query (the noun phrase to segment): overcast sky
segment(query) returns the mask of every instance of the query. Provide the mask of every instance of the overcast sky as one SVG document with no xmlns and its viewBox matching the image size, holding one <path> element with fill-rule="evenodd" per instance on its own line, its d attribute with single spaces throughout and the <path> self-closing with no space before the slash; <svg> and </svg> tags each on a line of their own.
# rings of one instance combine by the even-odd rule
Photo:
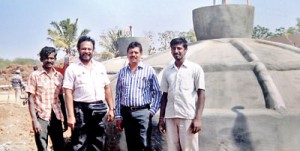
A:
<svg viewBox="0 0 300 151">
<path fill-rule="evenodd" d="M 97 41 L 96 50 L 100 52 L 100 46 L 98 45 L 99 35 L 103 32 L 116 27 L 123 29 L 133 26 L 134 36 L 144 36 L 144 32 L 151 31 L 156 33 L 168 30 L 179 31 L 187 31 L 193 28 L 192 17 L 192 10 L 200 7 L 211 6 L 214 0 L 0 0 L 0 54 L 0 58 L 10 59 L 19 58 L 27 58 L 38 59 L 37 54 L 43 46 L 53 46 L 47 39 L 47 29 L 52 28 L 49 24 L 53 21 L 59 22 L 69 17 L 73 23 L 77 17 L 78 19 L 79 31 L 85 28 L 91 30 L 90 35 Z M 250 0 L 251 5 L 255 6 L 255 13 L 254 26 L 258 25 L 266 27 L 270 29 L 274 32 L 276 28 L 283 27 L 287 28 L 296 25 L 296 17 L 300 18 L 300 0 Z M 246 4 L 246 0 L 227 0 L 229 4 Z M 222 0 L 216 0 L 219 5 Z"/>
</svg>

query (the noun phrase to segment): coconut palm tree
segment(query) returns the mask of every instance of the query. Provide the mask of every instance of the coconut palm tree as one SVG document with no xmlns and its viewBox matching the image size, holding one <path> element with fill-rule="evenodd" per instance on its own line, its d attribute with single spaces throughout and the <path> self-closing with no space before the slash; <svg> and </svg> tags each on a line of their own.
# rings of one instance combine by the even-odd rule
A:
<svg viewBox="0 0 300 151">
<path fill-rule="evenodd" d="M 53 31 L 52 29 L 48 29 L 48 36 L 50 37 L 46 38 L 51 41 L 55 46 L 57 48 L 66 52 L 66 55 L 75 54 L 76 46 L 78 40 L 77 33 L 78 27 L 77 22 L 78 24 L 78 19 L 73 23 L 72 24 L 69 18 L 64 20 L 63 20 L 58 23 L 53 21 L 49 24 L 53 27 Z M 82 36 L 87 35 L 90 31 L 91 30 L 85 29 L 80 33 L 79 37 Z"/>
<path fill-rule="evenodd" d="M 112 53 L 117 57 L 119 56 L 118 44 L 117 43 L 118 38 L 123 37 L 129 37 L 131 36 L 129 32 L 127 31 L 118 29 L 118 27 L 115 27 L 115 29 L 110 29 L 109 31 L 105 32 L 100 35 L 100 40 L 99 44 L 106 50 Z"/>
</svg>

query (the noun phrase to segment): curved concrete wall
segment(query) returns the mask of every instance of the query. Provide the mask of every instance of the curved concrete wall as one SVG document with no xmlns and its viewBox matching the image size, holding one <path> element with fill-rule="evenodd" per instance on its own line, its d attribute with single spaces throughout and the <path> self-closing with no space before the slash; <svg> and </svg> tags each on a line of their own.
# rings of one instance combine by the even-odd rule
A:
<svg viewBox="0 0 300 151">
<path fill-rule="evenodd" d="M 132 42 L 136 41 L 140 43 L 141 43 L 143 50 L 143 56 L 147 56 L 149 53 L 150 41 L 148 38 L 142 37 L 120 37 L 122 38 L 118 38 L 117 42 L 118 46 L 118 48 L 120 51 L 120 56 L 125 56 L 127 55 L 127 51 L 128 45 Z"/>
<path fill-rule="evenodd" d="M 217 39 L 222 38 L 251 38 L 252 33 L 253 29 L 254 11 L 254 7 L 247 5 L 217 5 L 213 6 L 198 8 L 193 10 L 193 19 L 194 29 L 196 34 L 197 40 Z"/>
</svg>

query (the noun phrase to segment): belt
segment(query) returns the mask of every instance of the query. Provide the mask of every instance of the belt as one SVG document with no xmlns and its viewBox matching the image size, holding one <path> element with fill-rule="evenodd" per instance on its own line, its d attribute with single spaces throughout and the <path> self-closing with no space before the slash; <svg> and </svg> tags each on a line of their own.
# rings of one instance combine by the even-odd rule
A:
<svg viewBox="0 0 300 151">
<path fill-rule="evenodd" d="M 81 104 L 88 104 L 86 105 L 91 104 L 99 104 L 104 102 L 101 100 L 97 100 L 99 101 L 88 102 L 74 101 L 74 103 Z"/>
<path fill-rule="evenodd" d="M 130 107 L 122 105 L 121 106 L 122 109 L 131 111 L 135 111 L 145 109 L 149 109 L 150 108 L 150 104 L 148 104 L 144 105 L 135 107 L 134 106 Z"/>
</svg>

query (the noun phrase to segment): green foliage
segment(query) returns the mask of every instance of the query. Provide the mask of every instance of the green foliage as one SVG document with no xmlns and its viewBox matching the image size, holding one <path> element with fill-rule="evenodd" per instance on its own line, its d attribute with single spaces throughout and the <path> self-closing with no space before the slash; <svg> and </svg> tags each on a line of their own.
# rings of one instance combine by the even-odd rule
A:
<svg viewBox="0 0 300 151">
<path fill-rule="evenodd" d="M 63 20 L 58 23 L 53 21 L 49 24 L 54 28 L 52 29 L 48 29 L 48 36 L 50 37 L 46 38 L 51 41 L 54 45 L 57 48 L 66 52 L 66 54 L 75 54 L 76 52 L 76 47 L 78 39 L 81 36 L 87 35 L 90 31 L 91 30 L 85 29 L 80 33 L 79 37 L 77 37 L 78 24 L 78 19 L 73 23 L 72 24 L 69 18 L 64 20 Z"/>
<path fill-rule="evenodd" d="M 149 39 L 150 43 L 149 45 L 148 54 L 150 55 L 154 53 L 155 53 L 155 49 L 156 51 L 155 46 L 154 38 L 155 34 L 151 31 L 146 32 L 144 33 L 145 37 Z"/>
<path fill-rule="evenodd" d="M 180 32 L 178 36 L 180 37 L 184 37 L 187 41 L 191 43 L 192 42 L 196 42 L 197 40 L 195 33 L 193 29 L 191 29 L 187 32 Z"/>
<path fill-rule="evenodd" d="M 185 38 L 188 42 L 195 42 L 197 41 L 195 33 L 193 29 L 190 29 L 190 30 L 186 32 L 170 31 L 166 31 L 162 33 L 158 33 L 159 39 L 158 39 L 160 42 L 160 47 L 157 49 L 160 51 L 168 50 L 170 46 L 170 44 L 169 44 L 172 39 L 177 37 L 181 37 Z"/>
<path fill-rule="evenodd" d="M 160 51 L 168 50 L 170 48 L 170 44 L 169 44 L 172 39 L 178 36 L 178 32 L 174 31 L 166 31 L 162 33 L 158 33 L 159 39 L 158 39 L 160 43 L 160 47 L 157 49 Z"/>
<path fill-rule="evenodd" d="M 252 38 L 259 39 L 265 39 L 271 37 L 273 34 L 268 28 L 257 25 L 258 26 L 254 27 L 253 31 Z"/>
<path fill-rule="evenodd" d="M 273 36 L 278 37 L 278 36 L 282 36 L 286 34 L 286 29 L 283 27 L 279 27 L 281 28 L 277 28 L 275 31 L 275 35 L 274 33 Z"/>
<path fill-rule="evenodd" d="M 119 52 L 117 42 L 118 38 L 125 37 L 130 37 L 131 35 L 131 33 L 127 31 L 125 31 L 118 29 L 118 27 L 113 28 L 115 29 L 111 29 L 106 32 L 103 32 L 100 36 L 100 40 L 99 44 L 103 47 L 108 51 L 112 53 L 116 57 L 120 56 L 119 55 Z"/>
<path fill-rule="evenodd" d="M 263 39 L 272 37 L 285 36 L 289 35 L 294 34 L 300 33 L 300 18 L 297 18 L 297 25 L 296 23 L 295 27 L 288 27 L 287 29 L 283 27 L 277 28 L 275 31 L 275 33 L 270 32 L 270 30 L 268 28 L 257 25 L 257 26 L 253 28 L 253 31 L 252 38 Z"/>
</svg>

